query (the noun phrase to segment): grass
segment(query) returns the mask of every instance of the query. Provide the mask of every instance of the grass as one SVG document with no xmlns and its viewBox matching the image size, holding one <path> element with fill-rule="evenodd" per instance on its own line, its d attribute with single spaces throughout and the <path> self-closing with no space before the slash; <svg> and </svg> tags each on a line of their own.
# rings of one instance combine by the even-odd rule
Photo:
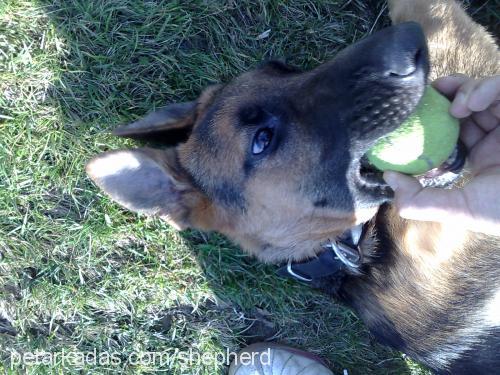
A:
<svg viewBox="0 0 500 375">
<path fill-rule="evenodd" d="M 377 1 L 243 1 L 26 0 L 3 0 L 0 5 L 0 367 L 5 373 L 54 374 L 88 373 L 92 374 L 121 373 L 212 374 L 225 372 L 225 366 L 204 365 L 188 366 L 184 360 L 174 360 L 166 364 L 133 364 L 126 360 L 131 353 L 192 351 L 214 355 L 262 340 L 279 341 L 307 349 L 326 358 L 336 374 L 347 368 L 350 374 L 423 374 L 427 372 L 399 354 L 377 345 L 353 313 L 310 289 L 275 277 L 273 268 L 253 261 L 220 236 L 191 231 L 177 233 L 159 220 L 144 218 L 125 211 L 100 194 L 84 174 L 84 163 L 97 153 L 131 144 L 108 136 L 107 130 L 168 102 L 194 98 L 205 85 L 226 80 L 270 57 L 286 57 L 293 64 L 312 68 L 356 40 L 388 23 L 385 5 Z M 53 364 L 19 365 L 13 353 L 78 351 L 115 354 L 118 362 L 112 365 L 63 361 Z M 499 17 L 495 1 L 472 2 L 473 15 L 498 31 Z"/>
</svg>

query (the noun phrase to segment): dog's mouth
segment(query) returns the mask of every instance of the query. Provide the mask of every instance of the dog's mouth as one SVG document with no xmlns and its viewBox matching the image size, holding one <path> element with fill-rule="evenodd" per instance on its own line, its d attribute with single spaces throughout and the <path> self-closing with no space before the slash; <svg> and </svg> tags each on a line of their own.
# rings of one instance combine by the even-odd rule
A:
<svg viewBox="0 0 500 375">
<path fill-rule="evenodd" d="M 415 176 L 424 187 L 445 187 L 453 183 L 457 178 L 461 176 L 466 160 L 467 154 L 465 146 L 460 140 L 449 158 L 439 166 L 430 170 L 423 174 Z M 359 172 L 358 176 L 361 183 L 365 189 L 370 190 L 383 196 L 391 196 L 389 187 L 383 178 L 383 172 L 373 167 L 368 161 L 366 157 L 363 157 L 360 162 Z"/>
<path fill-rule="evenodd" d="M 461 174 L 466 161 L 467 152 L 464 144 L 460 140 L 453 152 L 447 160 L 437 168 L 432 169 L 424 174 L 417 176 L 417 178 L 424 187 L 430 186 L 431 187 L 445 187 L 457 179 Z"/>
</svg>

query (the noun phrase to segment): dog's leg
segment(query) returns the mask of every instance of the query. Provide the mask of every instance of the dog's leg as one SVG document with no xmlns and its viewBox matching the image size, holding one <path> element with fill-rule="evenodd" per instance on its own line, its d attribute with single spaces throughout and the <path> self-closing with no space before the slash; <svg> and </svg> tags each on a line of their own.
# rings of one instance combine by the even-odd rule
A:
<svg viewBox="0 0 500 375">
<path fill-rule="evenodd" d="M 409 21 L 414 21 L 421 24 L 427 37 L 431 59 L 431 72 L 430 79 L 432 80 L 438 77 L 455 73 L 463 73 L 473 77 L 477 77 L 496 74 L 500 74 L 500 54 L 493 38 L 483 27 L 476 23 L 469 17 L 458 3 L 453 0 L 389 0 L 390 16 L 394 24 Z"/>
</svg>

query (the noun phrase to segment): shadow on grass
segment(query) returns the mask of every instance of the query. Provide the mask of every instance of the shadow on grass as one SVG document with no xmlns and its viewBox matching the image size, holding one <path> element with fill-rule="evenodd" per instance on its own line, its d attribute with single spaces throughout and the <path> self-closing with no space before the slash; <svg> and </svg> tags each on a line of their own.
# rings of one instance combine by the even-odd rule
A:
<svg viewBox="0 0 500 375">
<path fill-rule="evenodd" d="M 62 256 L 42 248 L 33 268 L 25 267 L 26 289 L 36 290 L 35 284 L 44 285 L 51 292 L 71 290 L 75 311 L 85 304 L 84 324 L 70 324 L 67 319 L 54 320 L 23 331 L 17 338 L 9 339 L 9 345 L 40 340 L 51 342 L 59 340 L 58 348 L 75 346 L 81 350 L 98 346 L 102 349 L 120 350 L 124 355 L 138 345 L 144 350 L 161 351 L 168 347 L 217 351 L 226 348 L 234 350 L 245 344 L 265 340 L 285 342 L 317 353 L 328 359 L 336 372 L 348 367 L 350 373 L 400 374 L 415 371 L 400 355 L 378 345 L 351 312 L 323 296 L 297 284 L 277 278 L 272 267 L 254 262 L 219 235 L 206 236 L 196 231 L 183 232 L 180 237 L 158 221 L 146 220 L 124 212 L 104 198 L 97 198 L 98 191 L 84 176 L 84 162 L 97 153 L 131 144 L 107 136 L 107 131 L 168 102 L 193 99 L 209 83 L 224 81 L 272 56 L 288 57 L 291 63 L 304 67 L 313 67 L 364 35 L 389 23 L 384 5 L 376 1 L 296 1 L 286 5 L 279 1 L 256 1 L 196 2 L 112 0 L 43 0 L 38 3 L 45 8 L 51 24 L 37 36 L 42 41 L 46 34 L 54 33 L 61 40 L 54 69 L 55 76 L 48 100 L 59 116 L 51 131 L 59 133 L 57 152 L 48 148 L 42 161 L 56 170 L 56 189 L 43 200 L 55 200 L 49 209 L 39 208 L 40 215 L 54 224 L 47 249 L 65 241 L 67 226 L 56 229 L 62 221 L 72 222 L 80 232 L 72 251 Z M 103 288 L 102 299 L 112 303 L 115 293 L 121 306 L 104 307 L 82 295 L 100 296 L 91 288 Z M 79 251 L 95 258 L 88 269 L 80 270 Z M 489 19 L 491 8 L 478 6 L 480 14 Z M 161 368 L 169 373 L 181 373 L 182 369 L 174 366 Z M 148 288 L 156 290 L 134 294 L 133 288 Z M 131 292 L 123 299 L 120 292 L 132 284 Z M 210 374 L 210 370 L 203 368 L 192 372 Z M 60 325 L 60 330 L 55 334 L 52 325 Z M 157 291 L 162 288 L 169 291 L 167 296 Z M 266 30 L 270 30 L 269 36 L 260 38 Z M 121 370 L 139 372 L 136 367 Z M 62 199 L 52 197 L 59 191 Z M 37 210 L 36 201 L 30 207 Z"/>
</svg>

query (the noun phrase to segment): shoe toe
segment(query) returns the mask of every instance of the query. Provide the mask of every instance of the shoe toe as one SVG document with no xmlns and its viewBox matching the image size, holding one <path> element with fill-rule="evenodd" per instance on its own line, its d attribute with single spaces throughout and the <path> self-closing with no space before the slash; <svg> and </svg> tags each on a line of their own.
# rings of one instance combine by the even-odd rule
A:
<svg viewBox="0 0 500 375">
<path fill-rule="evenodd" d="M 329 369 L 323 365 L 320 359 L 311 354 L 294 349 L 282 346 L 274 345 L 257 344 L 249 347 L 240 352 L 238 356 L 233 362 L 229 370 L 229 375 L 299 375 L 334 375 Z"/>
</svg>

